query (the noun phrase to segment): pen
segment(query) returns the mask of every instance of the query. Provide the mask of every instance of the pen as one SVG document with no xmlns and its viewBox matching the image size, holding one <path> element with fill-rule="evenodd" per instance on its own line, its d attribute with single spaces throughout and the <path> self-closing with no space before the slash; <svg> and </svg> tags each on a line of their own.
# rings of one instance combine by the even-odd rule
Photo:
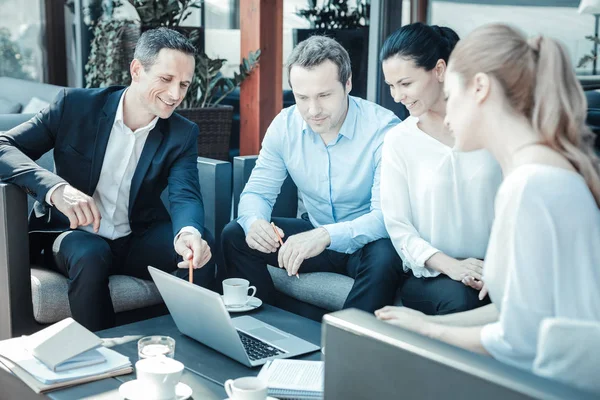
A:
<svg viewBox="0 0 600 400">
<path fill-rule="evenodd" d="M 189 261 L 189 282 L 192 283 L 193 283 L 193 256 Z"/>
<path fill-rule="evenodd" d="M 280 244 L 282 247 L 284 243 L 283 242 L 281 236 L 280 236 L 278 231 L 274 223 L 272 221 L 271 224 L 278 238 Z M 299 275 L 297 272 L 295 276 L 299 279 Z"/>
</svg>

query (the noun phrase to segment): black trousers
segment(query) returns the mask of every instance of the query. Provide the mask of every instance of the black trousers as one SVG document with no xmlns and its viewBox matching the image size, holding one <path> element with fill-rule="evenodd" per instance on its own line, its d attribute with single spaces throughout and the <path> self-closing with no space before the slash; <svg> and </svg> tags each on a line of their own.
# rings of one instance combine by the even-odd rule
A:
<svg viewBox="0 0 600 400">
<path fill-rule="evenodd" d="M 332 272 L 346 275 L 356 279 L 343 308 L 354 307 L 365 311 L 372 312 L 393 302 L 395 294 L 403 276 L 401 261 L 389 239 L 380 239 L 366 245 L 351 255 L 328 250 L 315 257 L 303 261 L 299 273 L 302 280 L 302 272 Z M 275 288 L 271 277 L 267 269 L 267 264 L 278 267 L 277 252 L 268 254 L 248 248 L 244 231 L 236 221 L 232 221 L 225 228 L 222 234 L 222 246 L 226 267 L 230 276 L 245 278 L 257 287 L 257 296 L 268 303 L 274 304 L 275 299 Z M 273 222 L 283 230 L 287 237 L 299 233 L 314 229 L 311 223 L 305 219 L 283 218 L 273 218 Z M 288 279 L 297 279 L 295 276 Z"/>
<path fill-rule="evenodd" d="M 115 314 L 109 291 L 109 276 L 118 274 L 151 280 L 147 267 L 151 266 L 188 280 L 189 270 L 177 268 L 177 263 L 182 258 L 174 251 L 172 226 L 170 222 L 162 222 L 156 224 L 139 234 L 132 233 L 126 237 L 110 240 L 88 232 L 77 230 L 64 232 L 55 239 L 52 246 L 53 261 L 51 265 L 69 279 L 68 292 L 71 311 L 73 318 L 91 331 L 95 331 L 112 327 L 115 323 Z M 215 265 L 212 259 L 207 265 L 194 271 L 194 283 L 211 289 L 214 285 Z"/>
<path fill-rule="evenodd" d="M 490 301 L 488 296 L 482 300 L 478 299 L 479 291 L 465 285 L 462 282 L 453 280 L 446 275 L 441 274 L 433 278 L 416 278 L 411 272 L 407 272 L 401 292 L 402 304 L 407 307 L 417 310 L 429 315 L 441 315 L 467 311 L 488 304 Z"/>
</svg>

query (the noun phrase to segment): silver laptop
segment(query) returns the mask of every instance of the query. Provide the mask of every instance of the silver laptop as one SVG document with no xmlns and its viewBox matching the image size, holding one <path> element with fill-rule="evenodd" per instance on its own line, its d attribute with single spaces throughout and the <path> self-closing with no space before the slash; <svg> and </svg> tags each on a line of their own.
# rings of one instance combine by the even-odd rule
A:
<svg viewBox="0 0 600 400">
<path fill-rule="evenodd" d="M 252 367 L 264 364 L 269 360 L 280 358 L 288 358 L 319 350 L 320 347 L 280 330 L 257 319 L 249 316 L 243 316 L 231 318 L 223 303 L 219 294 L 149 266 L 148 269 L 180 332 L 208 346 L 245 365 Z"/>
</svg>

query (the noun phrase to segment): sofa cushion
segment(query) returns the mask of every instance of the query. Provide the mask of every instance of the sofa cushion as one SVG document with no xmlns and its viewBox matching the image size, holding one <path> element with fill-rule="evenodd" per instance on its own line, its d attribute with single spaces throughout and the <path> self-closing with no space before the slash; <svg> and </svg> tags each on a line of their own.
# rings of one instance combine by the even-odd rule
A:
<svg viewBox="0 0 600 400">
<path fill-rule="evenodd" d="M 354 280 L 347 276 L 339 274 L 326 272 L 300 273 L 300 279 L 289 277 L 286 270 L 268 265 L 268 268 L 277 290 L 293 298 L 330 311 L 336 311 L 342 309 L 344 303 L 353 285 Z M 260 297 L 260 293 L 257 293 L 257 297 Z"/>
<path fill-rule="evenodd" d="M 68 297 L 68 283 L 67 278 L 57 272 L 48 269 L 32 266 L 31 273 L 32 300 L 34 317 L 37 322 L 44 324 L 54 323 L 71 316 Z M 154 283 L 129 276 L 115 275 L 109 278 L 109 287 L 115 312 L 121 312 L 154 305 L 162 303 L 162 299 Z"/>
<path fill-rule="evenodd" d="M 48 107 L 51 104 L 48 102 L 43 100 L 36 97 L 32 97 L 29 101 L 23 108 L 22 112 L 25 114 L 34 113 L 34 114 Z"/>
<path fill-rule="evenodd" d="M 337 311 L 342 309 L 348 295 L 354 283 L 354 279 L 344 275 L 326 272 L 300 273 L 300 279 L 290 278 L 285 270 L 268 265 L 268 269 L 273 280 L 276 289 L 281 292 L 297 300 L 302 301 L 329 311 Z M 398 290 L 394 304 L 400 306 L 402 304 Z M 260 298 L 259 292 L 256 296 Z"/>
<path fill-rule="evenodd" d="M 13 101 L 3 97 L 0 97 L 0 114 L 13 114 L 20 113 L 22 106 L 20 103 Z"/>
</svg>

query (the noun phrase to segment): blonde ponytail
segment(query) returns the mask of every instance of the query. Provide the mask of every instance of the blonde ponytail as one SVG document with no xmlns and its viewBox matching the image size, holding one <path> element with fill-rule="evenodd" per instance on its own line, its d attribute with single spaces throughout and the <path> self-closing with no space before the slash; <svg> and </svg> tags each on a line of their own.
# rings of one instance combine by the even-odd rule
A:
<svg viewBox="0 0 600 400">
<path fill-rule="evenodd" d="M 600 206 L 600 177 L 598 171 L 598 159 L 592 150 L 593 134 L 585 123 L 587 110 L 587 103 L 585 95 L 574 73 L 566 51 L 561 44 L 554 40 L 540 36 L 529 41 L 537 63 L 531 120 L 534 128 L 544 139 L 546 145 L 563 155 L 584 178 L 598 205 Z"/>
<path fill-rule="evenodd" d="M 506 25 L 494 24 L 478 28 L 458 43 L 450 58 L 449 68 L 461 75 L 465 81 L 470 81 L 476 73 L 483 72 L 494 76 L 501 84 L 512 107 L 530 119 L 533 127 L 543 138 L 546 145 L 563 155 L 584 178 L 599 207 L 600 207 L 600 181 L 598 157 L 593 153 L 593 135 L 585 123 L 587 108 L 587 102 L 582 88 L 575 75 L 574 69 L 563 47 L 556 41 L 550 38 L 539 36 L 528 41 L 520 32 Z"/>
</svg>

